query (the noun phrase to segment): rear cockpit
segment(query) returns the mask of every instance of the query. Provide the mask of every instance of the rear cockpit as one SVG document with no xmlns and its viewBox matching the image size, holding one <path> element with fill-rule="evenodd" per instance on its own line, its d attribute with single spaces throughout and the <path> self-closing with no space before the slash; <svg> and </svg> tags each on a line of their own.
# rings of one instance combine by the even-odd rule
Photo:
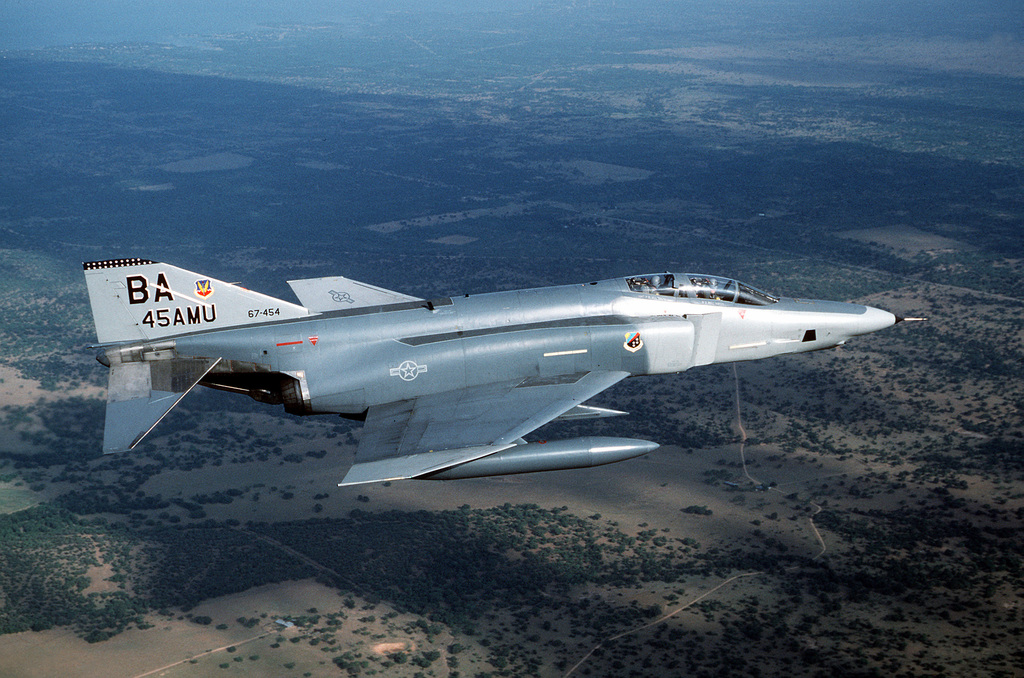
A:
<svg viewBox="0 0 1024 678">
<path fill-rule="evenodd" d="M 713 300 L 751 305 L 765 306 L 778 302 L 779 298 L 741 282 L 726 278 L 701 274 L 683 274 L 661 273 L 628 277 L 626 281 L 630 291 L 680 298 Z"/>
</svg>

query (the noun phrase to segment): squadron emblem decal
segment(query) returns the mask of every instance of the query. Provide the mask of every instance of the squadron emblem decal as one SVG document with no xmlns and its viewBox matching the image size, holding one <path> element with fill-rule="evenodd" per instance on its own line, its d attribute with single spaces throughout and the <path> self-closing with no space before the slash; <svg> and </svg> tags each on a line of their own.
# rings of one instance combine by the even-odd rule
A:
<svg viewBox="0 0 1024 678">
<path fill-rule="evenodd" d="M 427 371 L 427 366 L 418 364 L 411 360 L 406 360 L 397 367 L 389 370 L 390 376 L 397 376 L 406 381 L 412 381 L 421 373 Z"/>
<path fill-rule="evenodd" d="M 643 348 L 643 343 L 640 332 L 630 332 L 625 334 L 626 340 L 624 343 L 624 348 L 631 352 L 635 352 Z"/>
<path fill-rule="evenodd" d="M 196 280 L 196 293 L 200 298 L 205 298 L 211 295 L 214 292 L 210 279 Z"/>
</svg>

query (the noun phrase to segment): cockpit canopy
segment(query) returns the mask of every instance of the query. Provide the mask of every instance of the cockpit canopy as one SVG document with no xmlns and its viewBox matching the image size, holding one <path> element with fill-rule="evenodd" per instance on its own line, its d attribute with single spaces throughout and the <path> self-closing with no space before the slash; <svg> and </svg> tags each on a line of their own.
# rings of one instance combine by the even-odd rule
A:
<svg viewBox="0 0 1024 678">
<path fill-rule="evenodd" d="M 742 304 L 763 306 L 778 302 L 779 298 L 741 282 L 723 277 L 700 274 L 683 274 L 662 273 L 629 277 L 625 280 L 631 291 L 682 298 L 715 300 Z"/>
</svg>

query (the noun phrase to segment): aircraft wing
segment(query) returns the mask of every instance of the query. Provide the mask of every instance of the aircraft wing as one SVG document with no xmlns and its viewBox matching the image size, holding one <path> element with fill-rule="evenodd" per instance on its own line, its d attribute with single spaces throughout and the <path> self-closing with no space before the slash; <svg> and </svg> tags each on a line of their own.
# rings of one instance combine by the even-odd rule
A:
<svg viewBox="0 0 1024 678">
<path fill-rule="evenodd" d="M 340 485 L 348 485 L 420 477 L 505 450 L 520 442 L 522 437 L 625 378 L 629 373 L 616 371 L 600 371 L 549 378 L 537 377 L 444 392 L 369 408 L 354 464 Z"/>
<path fill-rule="evenodd" d="M 421 301 L 421 299 L 339 276 L 294 280 L 287 282 L 304 307 L 312 311 L 319 312 L 349 309 L 414 301 Z"/>
</svg>

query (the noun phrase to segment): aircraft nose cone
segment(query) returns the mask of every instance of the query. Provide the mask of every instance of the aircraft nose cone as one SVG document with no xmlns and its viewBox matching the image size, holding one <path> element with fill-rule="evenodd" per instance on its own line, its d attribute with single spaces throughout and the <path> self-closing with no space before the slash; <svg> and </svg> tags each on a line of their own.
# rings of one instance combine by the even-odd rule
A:
<svg viewBox="0 0 1024 678">
<path fill-rule="evenodd" d="M 858 318 L 856 335 L 871 333 L 894 325 L 902 320 L 892 313 L 875 307 L 865 306 L 865 312 Z"/>
</svg>

